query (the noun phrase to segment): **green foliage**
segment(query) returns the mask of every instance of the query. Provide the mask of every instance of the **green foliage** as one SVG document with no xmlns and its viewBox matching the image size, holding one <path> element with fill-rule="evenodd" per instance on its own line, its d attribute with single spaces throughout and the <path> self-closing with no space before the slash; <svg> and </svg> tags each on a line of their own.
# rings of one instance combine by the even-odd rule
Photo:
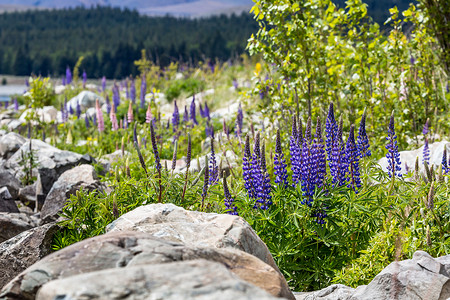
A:
<svg viewBox="0 0 450 300">
<path fill-rule="evenodd" d="M 252 10 L 260 27 L 258 33 L 250 38 L 247 48 L 251 54 L 261 54 L 266 63 L 260 72 L 255 72 L 257 83 L 254 93 L 262 95 L 264 100 L 259 106 L 265 116 L 285 127 L 289 121 L 285 116 L 295 113 L 305 122 L 310 114 L 314 119 L 325 115 L 329 104 L 333 101 L 338 111 L 345 114 L 345 127 L 358 122 L 363 110 L 367 108 L 369 118 L 375 120 L 367 125 L 376 149 L 383 149 L 382 145 L 390 110 L 395 110 L 397 124 L 402 130 L 399 143 L 401 149 L 419 146 L 418 141 L 407 141 L 407 137 L 416 138 L 427 118 L 440 123 L 442 133 L 449 128 L 438 120 L 445 119 L 445 107 L 449 104 L 444 90 L 449 79 L 439 64 L 440 49 L 427 26 L 428 18 L 420 7 L 411 6 L 402 16 L 396 7 L 390 9 L 390 17 L 386 23 L 391 27 L 386 37 L 368 16 L 366 5 L 360 0 L 347 1 L 345 8 L 338 9 L 330 0 L 305 0 L 292 5 L 286 0 L 275 1 L 258 0 Z"/>
<path fill-rule="evenodd" d="M 186 95 L 192 95 L 205 89 L 205 83 L 197 79 L 193 78 L 189 78 L 172 81 L 165 92 L 166 96 L 169 101 L 171 101 L 174 99 L 179 97 L 182 93 Z"/>
</svg>

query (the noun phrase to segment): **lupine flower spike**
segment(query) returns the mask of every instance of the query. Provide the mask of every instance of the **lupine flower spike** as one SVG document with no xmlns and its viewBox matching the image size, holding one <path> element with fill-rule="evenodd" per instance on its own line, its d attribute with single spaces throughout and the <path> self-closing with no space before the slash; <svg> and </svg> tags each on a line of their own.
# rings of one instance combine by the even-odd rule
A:
<svg viewBox="0 0 450 300">
<path fill-rule="evenodd" d="M 128 119 L 128 123 L 132 123 L 134 119 L 133 113 L 132 102 L 129 102 L 128 115 L 127 113 Z"/>
<path fill-rule="evenodd" d="M 365 157 L 369 157 L 371 156 L 371 152 L 369 149 L 370 145 L 368 139 L 365 126 L 366 116 L 366 109 L 365 109 L 361 119 L 358 135 L 357 140 L 357 147 L 361 158 Z"/>
<path fill-rule="evenodd" d="M 171 165 L 172 172 L 175 170 L 177 161 L 177 154 L 178 142 L 176 139 L 174 143 L 174 148 L 172 160 L 172 167 Z"/>
<path fill-rule="evenodd" d="M 281 139 L 279 130 L 277 130 L 276 141 L 276 148 L 274 160 L 275 176 L 275 184 L 277 184 L 277 186 L 281 186 L 285 189 L 288 185 L 287 174 L 286 165 L 283 152 L 282 153 L 281 143 Z"/>
<path fill-rule="evenodd" d="M 449 172 L 449 168 L 447 160 L 447 152 L 446 148 L 444 148 L 442 160 L 442 169 L 445 175 L 446 174 Z"/>
<path fill-rule="evenodd" d="M 147 175 L 148 175 L 147 169 L 146 166 L 145 161 L 141 153 L 140 148 L 137 141 L 138 141 L 136 126 L 137 126 L 137 124 L 136 122 L 134 127 L 133 134 L 133 144 L 138 154 L 138 157 L 142 167 Z"/>
<path fill-rule="evenodd" d="M 244 151 L 243 164 L 243 168 L 244 186 L 247 191 L 249 198 L 252 199 L 256 198 L 256 194 L 253 187 L 252 176 L 251 159 L 250 146 L 249 137 L 247 134 L 246 138 Z"/>
<path fill-rule="evenodd" d="M 346 159 L 345 161 L 344 145 L 342 136 L 343 126 L 343 122 L 341 117 L 339 126 L 336 135 L 334 139 L 331 153 L 330 166 L 330 171 L 332 178 L 333 186 L 340 186 L 344 185 L 345 181 L 345 175 L 347 168 Z"/>
<path fill-rule="evenodd" d="M 100 107 L 99 101 L 97 98 L 96 103 L 96 113 L 98 128 L 99 132 L 103 132 L 105 129 L 104 124 L 103 113 Z"/>
<path fill-rule="evenodd" d="M 177 131 L 180 120 L 180 117 L 178 107 L 176 101 L 174 101 L 174 111 L 172 116 L 172 120 L 173 130 L 175 132 Z"/>
<path fill-rule="evenodd" d="M 402 177 L 400 155 L 398 151 L 397 141 L 397 137 L 395 132 L 394 123 L 394 112 L 392 112 L 389 124 L 388 131 L 388 137 L 386 138 L 388 142 L 385 148 L 389 151 L 386 156 L 388 161 L 388 173 L 389 177 L 396 177 L 394 176 Z"/>
<path fill-rule="evenodd" d="M 146 113 L 146 123 L 151 123 L 153 118 L 151 111 L 151 103 L 149 103 L 148 106 Z"/>
<path fill-rule="evenodd" d="M 110 118 L 112 126 L 112 131 L 116 131 L 120 128 L 119 127 L 116 114 L 115 115 L 114 103 L 111 105 L 113 105 L 113 109 L 110 110 Z"/>
<path fill-rule="evenodd" d="M 157 146 L 155 133 L 154 130 L 153 124 L 150 124 L 150 128 L 152 147 L 155 159 L 156 168 L 158 172 L 158 176 L 159 190 L 158 202 L 161 203 L 162 201 L 162 183 L 161 168 L 160 158 Z"/>
<path fill-rule="evenodd" d="M 425 142 L 423 150 L 423 156 L 422 163 L 426 162 L 429 163 L 430 159 L 430 153 L 428 139 L 429 138 L 425 137 Z"/>
<path fill-rule="evenodd" d="M 321 188 L 323 185 L 326 174 L 326 158 L 324 146 L 324 142 L 322 136 L 322 127 L 321 122 L 319 116 L 317 119 L 316 131 L 315 138 L 313 146 L 314 151 L 313 152 L 313 162 L 314 160 L 313 166 L 317 166 L 316 179 L 316 187 Z"/>
<path fill-rule="evenodd" d="M 211 138 L 211 163 L 209 166 L 209 174 L 210 172 L 209 183 L 211 185 L 213 185 L 217 183 L 219 179 L 218 168 L 216 161 L 214 149 L 214 138 Z"/>
<path fill-rule="evenodd" d="M 305 131 L 305 137 L 303 140 L 301 159 L 301 185 L 303 196 L 307 199 L 301 202 L 304 204 L 311 205 L 317 179 L 317 166 L 313 164 L 315 163 L 314 148 L 310 146 L 311 138 L 311 118 L 308 118 L 307 125 Z"/>
<path fill-rule="evenodd" d="M 262 172 L 261 164 L 260 141 L 260 134 L 258 131 L 256 134 L 254 147 L 253 148 L 253 153 L 251 163 L 252 173 L 251 171 L 252 179 L 252 184 L 254 188 L 256 195 L 256 201 L 254 205 L 254 209 L 259 207 L 264 206 L 265 201 L 264 188 L 264 178 Z"/>
<path fill-rule="evenodd" d="M 346 162 L 348 166 L 348 171 L 346 179 L 348 183 L 348 187 L 353 189 L 357 193 L 359 188 L 361 187 L 361 184 L 359 168 L 359 153 L 355 143 L 354 134 L 354 125 L 352 125 L 350 129 L 349 137 L 348 137 L 345 151 L 346 155 Z"/>
<path fill-rule="evenodd" d="M 191 120 L 192 120 L 194 125 L 198 125 L 198 122 L 196 118 L 196 109 L 195 100 L 195 96 L 194 96 L 190 106 L 190 114 Z"/>
<path fill-rule="evenodd" d="M 209 171 L 208 165 L 209 165 L 207 156 L 205 156 L 205 168 L 204 179 L 204 183 L 202 191 L 202 201 L 201 208 L 203 209 L 204 204 L 204 200 L 206 199 L 209 183 L 210 182 Z"/>
<path fill-rule="evenodd" d="M 223 176 L 223 177 L 224 199 L 225 197 L 224 202 L 226 207 L 228 211 L 228 214 L 233 215 L 238 215 L 237 208 L 237 207 L 232 204 L 234 204 L 234 200 L 232 197 L 230 192 L 228 188 L 225 173 Z"/>
<path fill-rule="evenodd" d="M 191 140 L 190 133 L 188 133 L 188 141 L 186 159 L 186 170 L 185 181 L 181 198 L 181 202 L 183 202 L 186 190 L 188 179 L 189 170 L 191 161 Z"/>
</svg>

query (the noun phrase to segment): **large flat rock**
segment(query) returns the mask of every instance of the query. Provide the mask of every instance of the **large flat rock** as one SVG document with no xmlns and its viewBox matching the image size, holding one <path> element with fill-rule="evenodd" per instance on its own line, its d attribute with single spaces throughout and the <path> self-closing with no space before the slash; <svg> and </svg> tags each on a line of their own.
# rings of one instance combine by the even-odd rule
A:
<svg viewBox="0 0 450 300">
<path fill-rule="evenodd" d="M 44 285 L 37 294 L 37 300 L 56 299 L 81 299 L 85 300 L 92 299 L 131 299 L 135 300 L 154 299 L 174 300 L 185 299 L 207 300 L 211 299 L 236 300 L 269 300 L 281 299 L 272 296 L 260 289 L 236 277 L 223 264 L 202 260 L 194 260 L 196 261 L 179 262 L 131 267 L 123 269 L 111 269 L 78 275 L 63 279 L 52 281 Z"/>
</svg>

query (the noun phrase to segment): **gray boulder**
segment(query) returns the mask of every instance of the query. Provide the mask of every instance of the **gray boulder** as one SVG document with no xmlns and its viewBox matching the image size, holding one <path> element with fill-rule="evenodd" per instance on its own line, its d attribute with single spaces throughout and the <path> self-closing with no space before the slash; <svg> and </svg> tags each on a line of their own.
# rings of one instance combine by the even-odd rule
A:
<svg viewBox="0 0 450 300">
<path fill-rule="evenodd" d="M 62 173 L 80 164 L 92 163 L 92 159 L 90 156 L 62 150 L 56 148 L 42 141 L 33 139 L 32 142 L 32 150 L 37 167 L 33 169 L 33 176 L 39 176 L 42 184 L 42 194 L 47 195 L 54 183 Z M 30 151 L 30 142 L 26 141 L 18 151 L 5 162 L 4 167 L 12 172 L 18 180 L 25 176 L 24 170 L 24 166 L 21 165 L 22 158 L 22 154 L 26 156 Z"/>
<path fill-rule="evenodd" d="M 448 258 L 444 259 L 435 259 L 425 252 L 421 251 L 416 251 L 411 259 L 391 263 L 370 282 L 367 286 L 357 289 L 350 299 L 355 300 L 402 299 L 420 300 L 425 299 L 446 299 L 450 298 L 450 279 L 446 270 L 450 265 L 444 265 L 440 262 L 449 263 Z"/>
<path fill-rule="evenodd" d="M 257 258 L 244 252 L 233 249 L 224 249 L 193 247 L 189 247 L 179 243 L 165 241 L 144 233 L 134 232 L 117 232 L 107 234 L 82 241 L 49 255 L 26 270 L 10 282 L 5 292 L 9 291 L 8 297 L 23 297 L 29 299 L 34 299 L 36 293 L 43 284 L 57 279 L 68 278 L 80 274 L 115 268 L 131 268 L 138 266 L 153 265 L 163 263 L 170 265 L 174 262 L 203 259 L 220 263 L 238 277 L 265 290 L 275 296 L 285 296 L 292 299 L 292 295 L 282 276 L 272 268 Z"/>
<path fill-rule="evenodd" d="M 36 299 L 40 300 L 47 299 L 131 299 L 137 300 L 142 299 L 162 299 L 166 300 L 193 299 L 203 300 L 210 299 L 259 300 L 280 299 L 270 295 L 264 291 L 236 277 L 223 264 L 202 260 L 194 260 L 196 261 L 179 262 L 131 267 L 123 269 L 111 269 L 78 275 L 63 279 L 52 281 L 46 284 L 39 290 Z"/>
<path fill-rule="evenodd" d="M 0 212 L 13 213 L 19 213 L 18 207 L 17 206 L 14 200 L 11 196 L 7 188 L 8 187 L 3 187 L 1 188 L 0 189 Z"/>
<path fill-rule="evenodd" d="M 25 231 L 37 226 L 34 220 L 26 214 L 20 213 L 0 213 L 0 243 L 1 243 Z"/>
<path fill-rule="evenodd" d="M 312 292 L 294 293 L 296 300 L 342 300 L 349 299 L 352 295 L 356 289 L 339 284 L 335 284 L 321 290 Z"/>
<path fill-rule="evenodd" d="M 100 96 L 90 91 L 82 91 L 76 96 L 70 99 L 67 103 L 68 107 L 71 106 L 75 112 L 76 110 L 77 103 L 79 103 L 82 111 L 84 111 L 88 109 L 89 108 L 95 107 L 96 101 L 98 98 L 101 105 L 104 101 L 103 97 Z"/>
<path fill-rule="evenodd" d="M 10 132 L 10 133 L 4 135 L 0 137 L 0 156 L 6 159 L 7 159 L 13 155 L 16 151 L 20 149 L 22 145 L 26 142 L 26 139 L 20 135 L 14 132 Z"/>
<path fill-rule="evenodd" d="M 409 170 L 414 170 L 415 166 L 416 158 L 419 157 L 419 167 L 422 172 L 424 168 L 422 161 L 423 155 L 423 145 L 421 148 L 413 150 L 407 151 L 403 151 L 399 152 L 402 166 L 401 165 L 402 170 L 401 171 L 403 175 L 407 173 L 406 165 Z M 444 149 L 447 149 L 447 158 L 450 154 L 450 142 L 444 141 L 440 142 L 436 142 L 432 144 L 429 144 L 430 154 L 430 164 L 437 166 L 441 165 Z M 387 171 L 388 162 L 386 157 L 383 157 L 377 162 L 386 173 Z"/>
<path fill-rule="evenodd" d="M 17 199 L 19 191 L 21 187 L 21 183 L 12 173 L 7 170 L 3 169 L 0 169 L 0 187 L 6 187 L 8 190 L 10 194 L 13 199 Z"/>
<path fill-rule="evenodd" d="M 90 165 L 84 164 L 73 168 L 63 173 L 53 185 L 45 200 L 44 204 L 41 211 L 41 217 L 44 223 L 54 221 L 58 218 L 58 214 L 65 205 L 70 196 L 75 194 L 77 190 L 83 189 L 88 191 L 92 191 L 96 190 L 101 191 L 103 190 L 103 186 L 97 178 L 94 167 Z"/>
<path fill-rule="evenodd" d="M 257 257 L 278 271 L 279 271 L 268 248 L 245 220 L 240 217 L 226 214 L 205 213 L 196 211 L 189 211 L 171 204 L 151 204 L 136 208 L 132 211 L 125 214 L 107 226 L 106 232 L 127 231 L 135 231 L 148 233 L 156 237 L 169 241 L 181 243 L 190 246 L 225 248 L 234 248 L 248 253 Z"/>
<path fill-rule="evenodd" d="M 43 226 L 30 229 L 0 244 L 0 289 L 17 275 L 36 262 L 51 252 L 50 246 L 53 235 L 57 231 L 57 226 L 54 224 L 48 224 Z"/>
</svg>

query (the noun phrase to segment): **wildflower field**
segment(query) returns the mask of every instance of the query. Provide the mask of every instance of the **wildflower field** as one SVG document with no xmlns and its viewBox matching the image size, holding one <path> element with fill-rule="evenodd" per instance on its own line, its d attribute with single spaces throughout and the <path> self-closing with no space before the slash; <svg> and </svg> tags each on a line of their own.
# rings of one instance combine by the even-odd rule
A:
<svg viewBox="0 0 450 300">
<path fill-rule="evenodd" d="M 163 69 L 147 60 L 145 50 L 136 62 L 140 75 L 111 82 L 87 79 L 88 75 L 82 71 L 82 59 L 72 68 L 68 68 L 63 80 L 64 90 L 57 95 L 53 86 L 62 84 L 60 79 L 30 77 L 28 92 L 11 103 L 19 115 L 21 103 L 32 109 L 21 131 L 30 138 L 43 139 L 58 148 L 91 155 L 96 161 L 96 169 L 110 189 L 103 193 L 80 191 L 70 199 L 63 211 L 60 231 L 54 236 L 53 249 L 57 250 L 84 239 L 104 233 L 107 224 L 139 206 L 151 203 L 173 203 L 186 209 L 239 215 L 249 223 L 266 244 L 292 289 L 296 291 L 316 290 L 337 282 L 354 287 L 367 283 L 392 261 L 409 258 L 419 248 L 434 256 L 450 254 L 449 156 L 443 151 L 441 165 L 431 163 L 429 144 L 449 139 L 450 111 L 448 51 L 433 30 L 437 26 L 426 3 L 419 3 L 402 12 L 392 7 L 385 31 L 367 16 L 367 6 L 359 0 L 348 0 L 345 8 L 337 8 L 330 0 L 302 0 L 302 5 L 286 0 L 272 1 L 256 0 L 252 12 L 261 29 L 248 39 L 248 54 L 228 63 L 211 60 L 196 66 L 176 62 Z M 91 111 L 69 105 L 68 100 L 85 90 L 91 82 L 97 83 L 99 97 Z M 46 122 L 38 117 L 36 110 L 47 105 L 59 107 L 61 119 L 57 122 Z M 423 147 L 413 166 L 401 161 L 399 152 Z M 102 156 L 115 152 L 119 154 L 108 170 L 101 162 Z M 383 169 L 378 162 L 384 156 L 388 166 Z"/>
</svg>

